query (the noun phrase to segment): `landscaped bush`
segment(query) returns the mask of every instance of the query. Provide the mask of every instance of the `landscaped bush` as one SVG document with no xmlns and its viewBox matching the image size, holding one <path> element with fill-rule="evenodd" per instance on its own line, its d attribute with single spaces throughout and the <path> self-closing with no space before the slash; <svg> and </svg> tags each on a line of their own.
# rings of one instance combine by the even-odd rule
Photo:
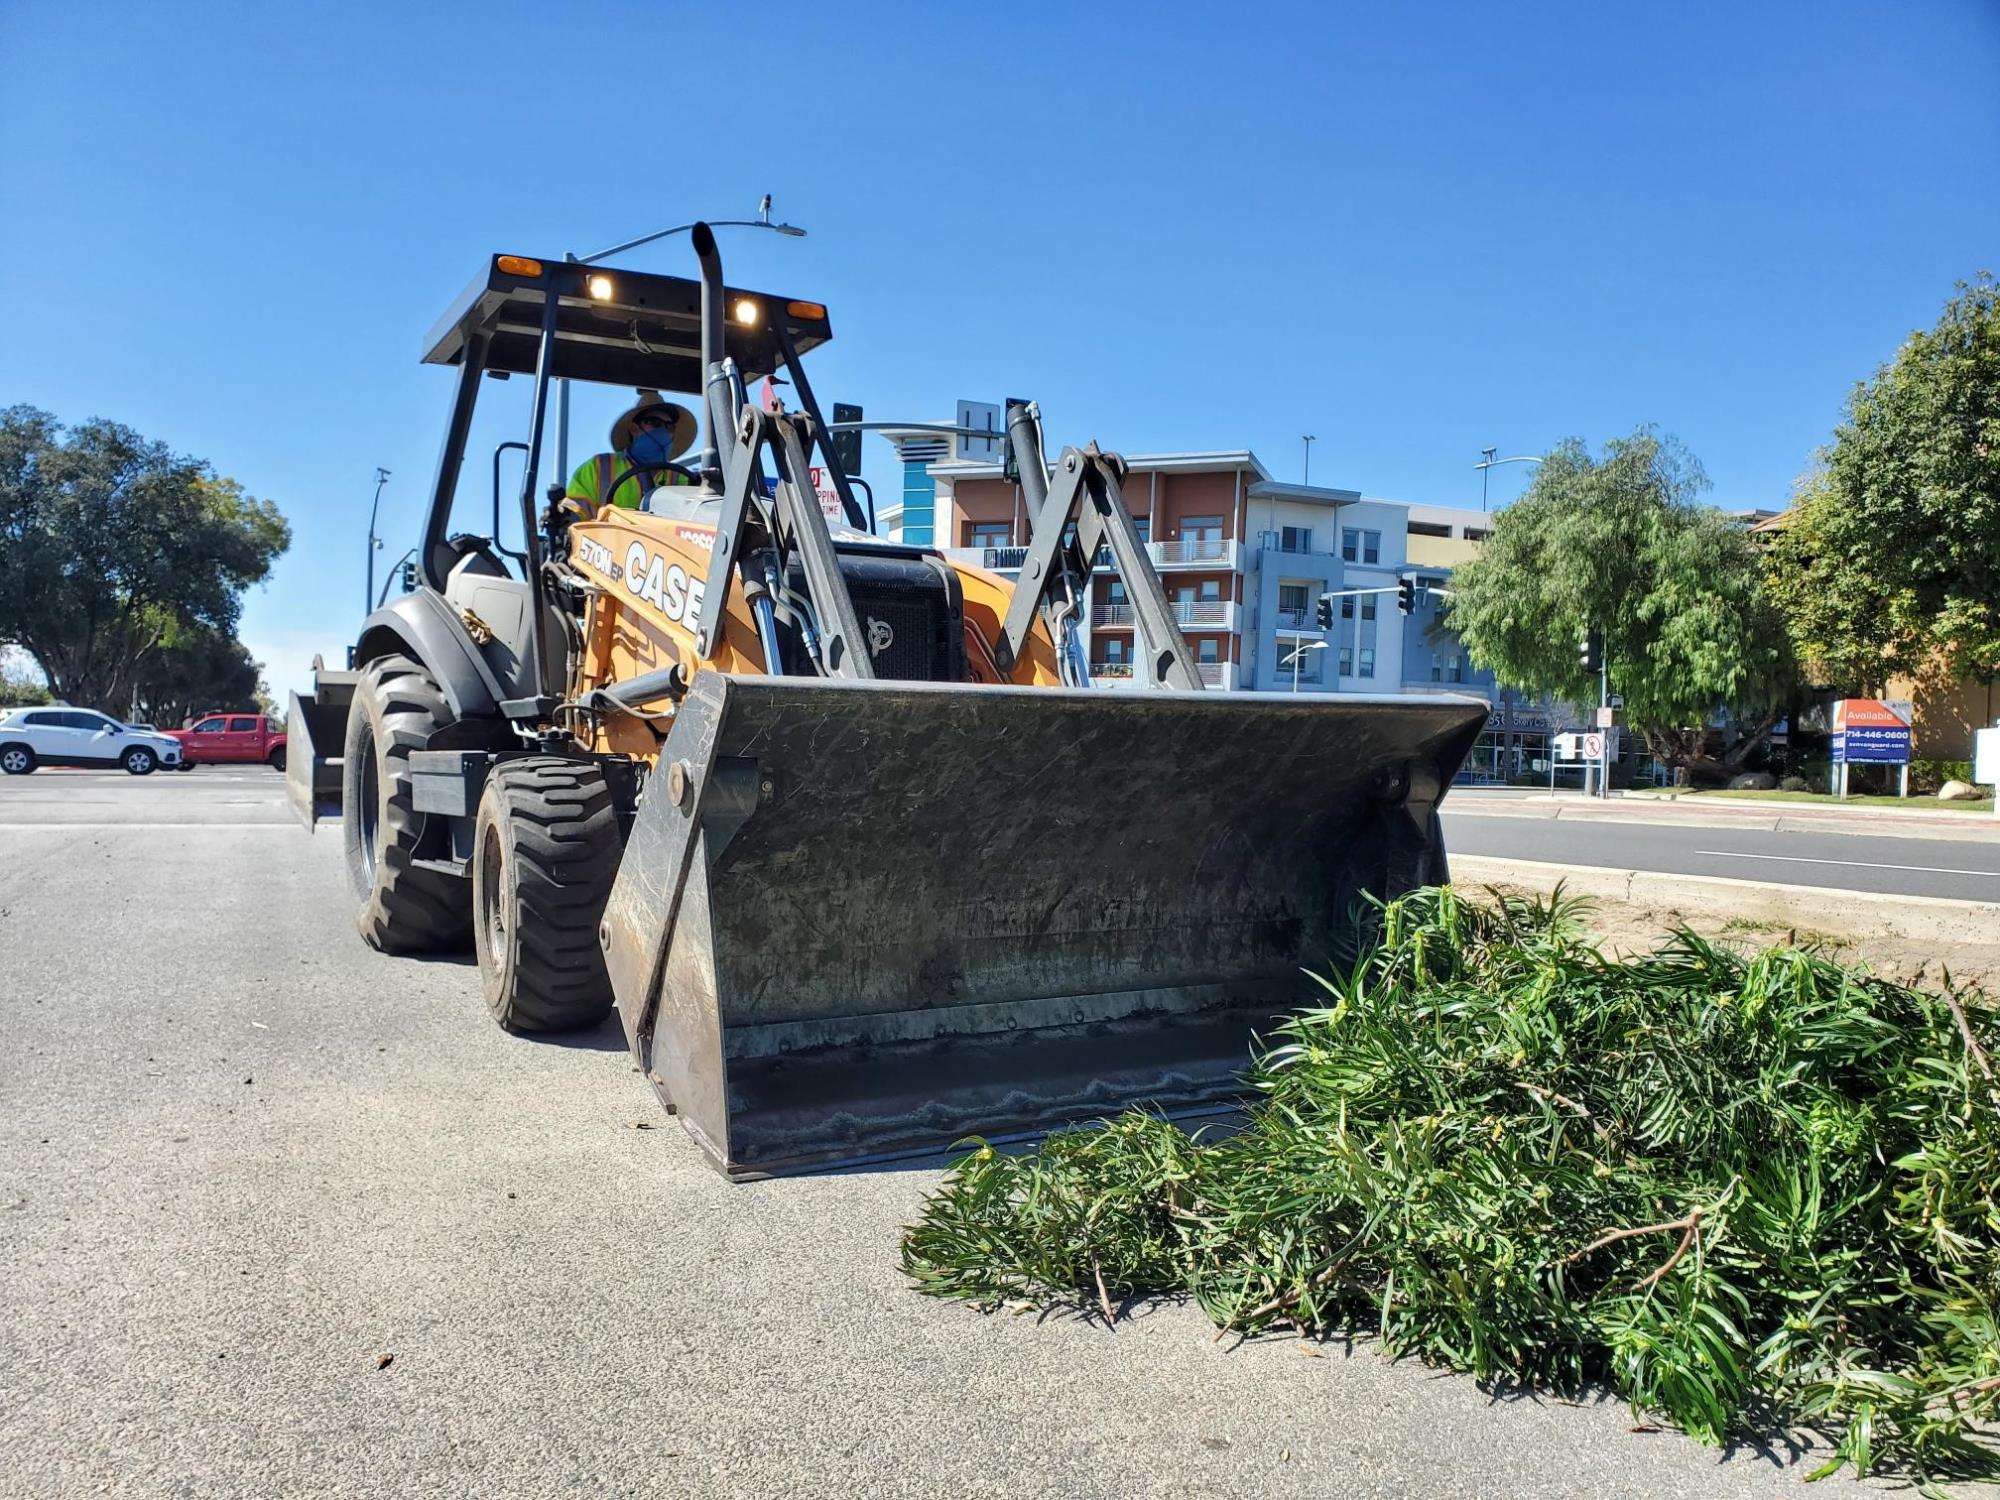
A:
<svg viewBox="0 0 2000 1500">
<path fill-rule="evenodd" d="M 1916 794 L 1934 795 L 1945 782 L 1953 780 L 1970 783 L 1972 778 L 1971 761 L 1923 759 L 1910 762 L 1911 791 Z"/>
<path fill-rule="evenodd" d="M 1143 1112 L 1056 1136 L 1020 1158 L 982 1146 L 959 1163 L 903 1239 L 903 1265 L 922 1291 L 992 1306 L 1077 1307 L 1112 1321 L 1123 1298 L 1186 1294 L 1225 1332 L 1375 1333 L 1391 1355 L 1413 1354 L 1489 1381 L 1566 1391 L 1601 1382 L 1708 1442 L 1786 1422 L 1828 1431 L 1836 1446 L 1824 1470 L 1891 1466 L 1935 1478 L 1982 1462 L 1967 1425 L 2000 1411 L 2000 1101 L 1993 1077 L 1994 1018 L 1974 997 L 1906 989 L 1790 946 L 1747 957 L 1681 930 L 1643 958 L 1611 959 L 1588 944 L 1571 901 L 1473 903 L 1448 890 L 1423 890 L 1383 910 L 1378 945 L 1348 973 L 1323 980 L 1327 1003 L 1289 1020 L 1251 1072 L 1261 1098 L 1241 1132 L 1208 1138 Z"/>
</svg>

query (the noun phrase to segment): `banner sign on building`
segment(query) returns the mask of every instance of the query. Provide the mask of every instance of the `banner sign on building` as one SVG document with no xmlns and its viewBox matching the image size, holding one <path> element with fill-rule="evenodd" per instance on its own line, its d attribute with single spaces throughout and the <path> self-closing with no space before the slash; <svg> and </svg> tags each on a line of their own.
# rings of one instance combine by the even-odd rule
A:
<svg viewBox="0 0 2000 1500">
<path fill-rule="evenodd" d="M 1893 705 L 1874 699 L 1837 700 L 1833 706 L 1832 739 L 1832 758 L 1835 763 L 1908 763 L 1911 758 L 1911 727 L 1902 704 Z"/>
</svg>

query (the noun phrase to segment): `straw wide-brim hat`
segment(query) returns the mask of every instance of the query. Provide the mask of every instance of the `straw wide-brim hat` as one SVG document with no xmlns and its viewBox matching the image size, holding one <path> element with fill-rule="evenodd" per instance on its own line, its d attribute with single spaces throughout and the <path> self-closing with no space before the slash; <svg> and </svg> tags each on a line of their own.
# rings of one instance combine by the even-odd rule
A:
<svg viewBox="0 0 2000 1500">
<path fill-rule="evenodd" d="M 681 405 L 664 400 L 657 390 L 640 390 L 638 402 L 618 416 L 609 431 L 613 452 L 622 452 L 629 446 L 633 436 L 633 424 L 643 413 L 656 412 L 669 416 L 673 423 L 671 455 L 677 457 L 692 447 L 697 435 L 697 423 L 693 413 Z"/>
</svg>

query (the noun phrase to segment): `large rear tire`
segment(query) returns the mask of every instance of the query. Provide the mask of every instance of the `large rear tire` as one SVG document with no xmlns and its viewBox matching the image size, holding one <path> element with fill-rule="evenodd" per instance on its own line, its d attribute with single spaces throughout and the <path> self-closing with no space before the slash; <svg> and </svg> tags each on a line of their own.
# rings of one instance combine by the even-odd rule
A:
<svg viewBox="0 0 2000 1500">
<path fill-rule="evenodd" d="M 351 888 L 358 903 L 357 927 L 364 940 L 380 951 L 405 954 L 463 949 L 470 922 L 470 882 L 463 876 L 413 865 L 424 818 L 414 812 L 409 755 L 455 718 L 438 684 L 420 664 L 397 654 L 370 662 L 355 683 L 343 748 L 343 838 Z"/>
<path fill-rule="evenodd" d="M 585 762 L 535 756 L 501 763 L 490 774 L 477 813 L 472 874 L 475 941 L 485 996 L 498 1023 L 509 1031 L 544 1033 L 594 1026 L 607 1015 L 614 1001 L 597 932 L 623 851 L 611 794 L 598 768 Z"/>
</svg>

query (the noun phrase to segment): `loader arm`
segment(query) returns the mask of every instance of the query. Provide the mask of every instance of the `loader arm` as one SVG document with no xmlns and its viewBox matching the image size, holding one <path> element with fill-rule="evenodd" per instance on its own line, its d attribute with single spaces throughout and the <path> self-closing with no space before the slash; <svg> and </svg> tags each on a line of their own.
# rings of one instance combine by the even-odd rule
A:
<svg viewBox="0 0 2000 1500">
<path fill-rule="evenodd" d="M 1197 691 L 1205 686 L 1121 490 L 1126 466 L 1119 455 L 1103 453 L 1094 441 L 1084 449 L 1066 448 L 1059 458 L 1054 485 L 1049 484 L 1037 410 L 1032 402 L 1008 404 L 1008 435 L 1033 517 L 1032 536 L 995 652 L 1001 671 L 1009 671 L 1023 649 L 1038 612 L 1048 613 L 1050 630 L 1062 648 L 1069 629 L 1066 604 L 1088 581 L 1098 549 L 1107 545 L 1123 579 L 1139 633 L 1151 657 L 1153 678 L 1164 688 Z M 1088 686 L 1087 676 L 1071 685 Z"/>
</svg>

